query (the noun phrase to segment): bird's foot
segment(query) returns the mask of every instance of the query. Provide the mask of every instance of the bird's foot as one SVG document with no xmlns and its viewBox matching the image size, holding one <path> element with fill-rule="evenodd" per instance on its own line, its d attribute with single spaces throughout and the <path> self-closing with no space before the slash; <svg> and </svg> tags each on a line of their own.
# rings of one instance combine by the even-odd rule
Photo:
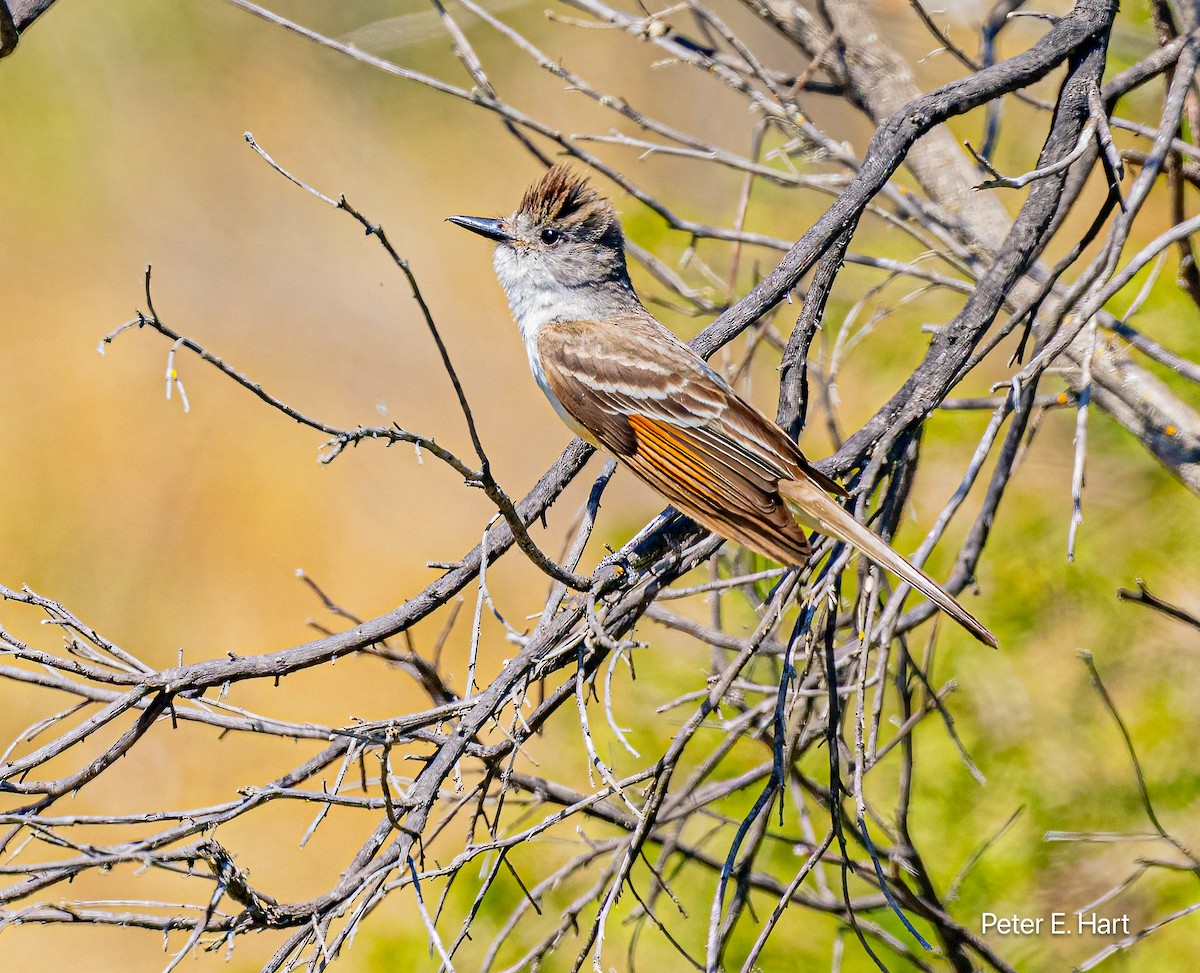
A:
<svg viewBox="0 0 1200 973">
<path fill-rule="evenodd" d="M 611 553 L 598 564 L 592 576 L 592 593 L 597 599 L 610 593 L 630 586 L 637 574 L 629 557 L 622 550 Z"/>
</svg>

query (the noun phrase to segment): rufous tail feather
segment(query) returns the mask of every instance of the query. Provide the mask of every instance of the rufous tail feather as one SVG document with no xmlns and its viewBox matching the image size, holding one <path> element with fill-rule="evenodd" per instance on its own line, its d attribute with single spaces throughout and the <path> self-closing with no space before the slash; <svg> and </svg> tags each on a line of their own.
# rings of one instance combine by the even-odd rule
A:
<svg viewBox="0 0 1200 973">
<path fill-rule="evenodd" d="M 937 583 L 891 548 L 877 535 L 863 525 L 814 482 L 802 479 L 779 482 L 779 492 L 795 516 L 805 526 L 849 544 L 863 553 L 871 560 L 911 585 L 936 604 L 980 641 L 994 648 L 999 646 L 996 637 Z"/>
</svg>

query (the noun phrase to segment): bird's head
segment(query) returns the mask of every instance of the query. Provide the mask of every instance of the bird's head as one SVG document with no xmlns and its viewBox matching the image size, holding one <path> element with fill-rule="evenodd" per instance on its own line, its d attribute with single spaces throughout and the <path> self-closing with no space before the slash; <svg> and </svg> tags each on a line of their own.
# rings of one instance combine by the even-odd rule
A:
<svg viewBox="0 0 1200 973">
<path fill-rule="evenodd" d="M 497 219 L 461 216 L 449 216 L 449 221 L 497 242 L 494 268 L 518 316 L 525 307 L 565 299 L 569 294 L 577 299 L 593 289 L 598 293 L 630 289 L 620 223 L 613 206 L 590 185 L 585 177 L 563 164 L 556 165 L 526 191 L 518 209 L 510 217 Z"/>
</svg>

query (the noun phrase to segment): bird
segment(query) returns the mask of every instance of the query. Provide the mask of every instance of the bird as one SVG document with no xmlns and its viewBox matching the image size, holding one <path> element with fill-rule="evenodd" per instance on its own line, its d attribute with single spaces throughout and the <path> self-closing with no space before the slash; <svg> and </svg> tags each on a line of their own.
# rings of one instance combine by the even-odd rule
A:
<svg viewBox="0 0 1200 973">
<path fill-rule="evenodd" d="M 787 566 L 805 565 L 812 550 L 806 528 L 845 542 L 925 595 L 981 642 L 997 648 L 997 638 L 950 594 L 850 514 L 835 498 L 849 496 L 842 486 L 814 466 L 784 430 L 736 392 L 715 369 L 663 325 L 641 304 L 628 274 L 621 223 L 614 207 L 583 174 L 559 162 L 528 188 L 514 214 L 500 218 L 450 216 L 447 221 L 495 242 L 494 268 L 522 337 L 534 378 L 565 425 L 589 444 L 603 448 L 678 510 L 715 533 Z"/>
</svg>

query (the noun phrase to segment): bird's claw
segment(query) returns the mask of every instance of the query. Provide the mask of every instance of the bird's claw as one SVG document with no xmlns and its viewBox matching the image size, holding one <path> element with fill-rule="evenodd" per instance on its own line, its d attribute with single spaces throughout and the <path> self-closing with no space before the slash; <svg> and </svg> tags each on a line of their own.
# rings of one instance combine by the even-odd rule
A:
<svg viewBox="0 0 1200 973">
<path fill-rule="evenodd" d="M 635 576 L 635 572 L 629 559 L 623 552 L 617 551 L 604 558 L 598 565 L 592 576 L 593 585 L 592 592 L 598 599 L 611 592 L 622 589 L 630 585 Z"/>
</svg>

